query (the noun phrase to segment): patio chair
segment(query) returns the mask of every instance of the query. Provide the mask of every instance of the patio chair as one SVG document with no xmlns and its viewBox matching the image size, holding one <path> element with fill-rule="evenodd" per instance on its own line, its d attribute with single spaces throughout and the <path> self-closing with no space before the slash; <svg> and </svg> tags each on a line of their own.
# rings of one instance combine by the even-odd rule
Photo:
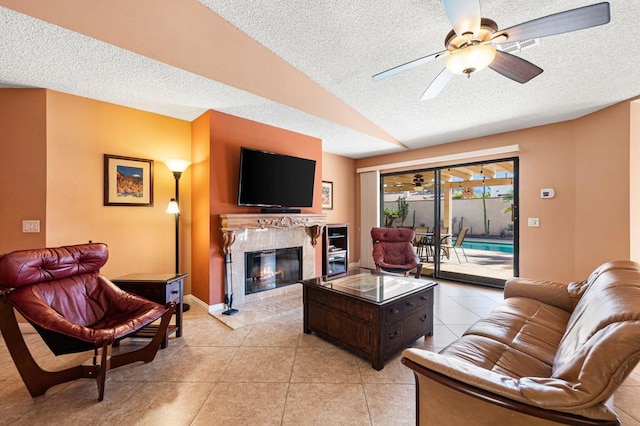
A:
<svg viewBox="0 0 640 426">
<path fill-rule="evenodd" d="M 457 258 L 459 263 L 461 263 L 457 250 L 461 249 L 464 256 L 466 262 L 468 262 L 468 259 L 462 245 L 464 241 L 467 232 L 468 232 L 469 228 L 465 227 L 460 230 L 458 235 L 454 244 L 441 244 L 442 249 L 446 254 L 449 260 L 449 250 L 453 250 Z"/>
<path fill-rule="evenodd" d="M 413 243 L 414 246 L 420 259 L 428 261 L 428 259 L 431 255 L 430 245 L 430 238 L 427 234 L 429 233 L 429 227 L 415 227 L 415 235 Z"/>
<path fill-rule="evenodd" d="M 95 378 L 98 386 L 98 402 L 103 400 L 106 374 L 108 370 L 138 361 L 149 362 L 153 360 L 164 338 L 174 310 L 174 304 L 163 306 L 143 298 L 123 291 L 99 273 L 99 269 L 106 263 L 108 256 L 107 245 L 95 243 L 63 247 L 16 251 L 0 256 L 0 329 L 12 358 L 30 394 L 34 397 L 44 394 L 52 386 L 81 378 Z M 20 313 L 35 329 L 55 356 L 94 350 L 93 358 L 86 363 L 56 371 L 48 371 L 41 368 L 35 360 L 26 344 L 17 322 L 14 309 Z M 108 355 L 110 348 L 114 343 L 159 319 L 160 323 L 154 336 L 146 346 L 132 351 Z"/>
<path fill-rule="evenodd" d="M 412 229 L 398 228 L 372 228 L 371 233 L 373 244 L 373 250 L 372 254 L 377 272 L 384 272 L 401 273 L 405 276 L 408 276 L 411 270 L 416 269 L 416 278 L 420 277 L 422 269 L 422 264 L 414 249 L 412 243 L 416 233 Z"/>
</svg>

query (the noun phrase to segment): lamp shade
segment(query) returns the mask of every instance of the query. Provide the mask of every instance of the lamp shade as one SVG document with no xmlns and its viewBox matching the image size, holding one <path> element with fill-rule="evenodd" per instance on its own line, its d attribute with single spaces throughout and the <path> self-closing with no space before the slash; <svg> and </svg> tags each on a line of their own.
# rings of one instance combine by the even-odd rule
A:
<svg viewBox="0 0 640 426">
<path fill-rule="evenodd" d="M 191 162 L 187 160 L 177 159 L 169 159 L 165 161 L 165 163 L 172 172 L 179 172 L 181 173 L 185 171 L 191 164 Z"/>
<path fill-rule="evenodd" d="M 493 61 L 496 55 L 496 50 L 494 46 L 487 44 L 477 44 L 467 47 L 461 48 L 451 53 L 446 60 L 446 66 L 448 70 L 455 74 L 470 74 L 488 67 Z"/>
<path fill-rule="evenodd" d="M 173 197 L 168 205 L 166 212 L 170 214 L 178 214 L 180 213 L 179 206 L 175 199 Z"/>
</svg>

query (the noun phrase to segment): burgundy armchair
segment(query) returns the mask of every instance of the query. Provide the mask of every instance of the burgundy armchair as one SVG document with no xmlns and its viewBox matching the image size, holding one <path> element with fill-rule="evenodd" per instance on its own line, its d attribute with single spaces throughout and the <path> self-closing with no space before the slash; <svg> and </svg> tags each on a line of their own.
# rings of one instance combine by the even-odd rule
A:
<svg viewBox="0 0 640 426">
<path fill-rule="evenodd" d="M 17 251 L 0 256 L 0 323 L 0 328 L 13 360 L 28 390 L 33 397 L 44 394 L 50 387 L 80 378 L 96 378 L 100 402 L 103 398 L 106 372 L 111 369 L 137 361 L 149 362 L 153 360 L 160 346 L 174 310 L 173 304 L 163 306 L 135 295 L 124 292 L 99 273 L 99 269 L 106 263 L 108 256 L 107 246 L 103 244 L 85 244 L 72 246 Z M 44 371 L 33 358 L 20 331 L 13 309 L 17 310 L 36 330 L 53 353 L 57 355 L 94 350 L 94 356 L 90 363 L 56 371 Z M 141 349 L 107 356 L 112 344 L 159 319 L 161 319 L 157 332 L 149 343 Z"/>
<path fill-rule="evenodd" d="M 422 269 L 422 264 L 416 253 L 412 243 L 415 237 L 414 230 L 407 228 L 372 228 L 371 235 L 373 242 L 373 258 L 377 272 L 385 272 L 401 273 L 408 277 L 410 270 L 416 269 L 416 273 L 415 277 L 419 279 Z"/>
</svg>

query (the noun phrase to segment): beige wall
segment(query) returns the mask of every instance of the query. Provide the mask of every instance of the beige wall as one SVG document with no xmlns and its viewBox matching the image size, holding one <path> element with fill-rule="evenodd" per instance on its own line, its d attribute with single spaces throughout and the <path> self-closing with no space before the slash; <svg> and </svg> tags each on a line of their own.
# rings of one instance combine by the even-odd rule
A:
<svg viewBox="0 0 640 426">
<path fill-rule="evenodd" d="M 45 199 L 46 195 L 46 90 L 4 89 L 0 91 L 0 164 L 0 244 L 0 253 L 16 250 L 44 246 L 47 228 Z M 22 220 L 40 220 L 40 233 L 22 233 Z"/>
<path fill-rule="evenodd" d="M 194 251 L 200 244 L 209 248 L 193 253 L 193 259 L 205 258 L 200 268 L 194 267 L 193 277 L 202 275 L 197 297 L 211 304 L 219 301 L 222 290 L 219 260 L 208 262 L 219 250 L 211 226 L 213 208 L 237 211 L 231 194 L 237 174 L 222 157 L 215 173 L 210 168 L 210 151 L 217 145 L 211 127 L 214 118 L 207 116 L 191 123 L 119 106 L 45 90 L 2 89 L 0 114 L 3 130 L 0 176 L 5 183 L 0 190 L 3 200 L 0 221 L 2 252 L 23 248 L 100 241 L 110 244 L 111 259 L 103 271 L 111 277 L 137 271 L 173 271 L 174 219 L 165 213 L 166 203 L 173 195 L 175 180 L 161 160 L 176 157 L 194 160 L 194 164 L 181 178 L 181 269 L 190 273 L 191 237 L 194 233 Z M 384 156 L 354 160 L 318 151 L 319 141 L 299 135 L 307 142 L 313 141 L 312 153 L 321 163 L 321 179 L 334 182 L 334 210 L 324 210 L 330 223 L 350 223 L 350 263 L 359 261 L 359 183 L 354 169 L 358 168 L 516 144 L 520 145 L 520 218 L 540 217 L 540 228 L 521 226 L 520 275 L 544 279 L 567 280 L 583 278 L 597 265 L 609 259 L 640 259 L 640 105 L 624 102 L 577 120 Z M 104 153 L 156 160 L 154 173 L 155 207 L 104 207 L 102 201 Z M 296 155 L 297 149 L 287 143 L 273 145 L 270 137 L 299 137 L 289 132 L 269 128 L 268 134 L 258 144 Z M 229 139 L 233 147 L 268 128 L 256 123 L 254 131 L 246 128 Z M 41 234 L 21 234 L 21 219 L 41 219 Z M 217 121 L 216 132 L 226 132 L 238 118 L 212 112 Z M 555 187 L 556 197 L 550 200 L 539 199 L 540 188 Z M 193 226 L 191 218 L 191 195 L 202 202 L 194 204 Z M 230 148 L 216 147 L 220 154 L 229 156 Z M 223 198 L 210 200 L 216 193 Z M 192 174 L 198 185 L 191 185 Z"/>
<path fill-rule="evenodd" d="M 630 258 L 636 261 L 640 261 L 640 196 L 632 196 L 640 193 L 640 101 L 631 102 L 630 115 L 630 146 L 629 165 L 630 175 L 629 179 L 630 183 L 630 208 L 629 212 L 630 224 L 630 242 L 631 246 L 630 250 L 631 254 Z"/>
<path fill-rule="evenodd" d="M 345 223 L 349 225 L 349 263 L 359 262 L 359 245 L 360 239 L 358 200 L 359 199 L 358 188 L 356 184 L 355 161 L 356 160 L 328 153 L 323 153 L 322 170 L 322 180 L 333 182 L 333 193 L 334 197 L 332 210 L 323 210 L 323 213 L 327 214 L 327 223 Z"/>
<path fill-rule="evenodd" d="M 630 208 L 638 206 L 638 191 L 630 192 L 630 155 L 638 149 L 636 145 L 630 145 L 630 102 L 624 102 L 576 120 L 405 152 L 358 160 L 355 165 L 360 168 L 511 145 L 520 144 L 520 174 L 520 275 L 538 278 L 564 281 L 586 277 L 595 267 L 607 260 L 631 258 L 631 234 Z M 556 197 L 552 199 L 540 199 L 540 188 L 555 187 Z M 526 226 L 527 217 L 540 217 L 540 228 L 531 228 Z M 469 161 L 500 158 L 492 156 L 481 158 L 470 158 Z"/>
</svg>

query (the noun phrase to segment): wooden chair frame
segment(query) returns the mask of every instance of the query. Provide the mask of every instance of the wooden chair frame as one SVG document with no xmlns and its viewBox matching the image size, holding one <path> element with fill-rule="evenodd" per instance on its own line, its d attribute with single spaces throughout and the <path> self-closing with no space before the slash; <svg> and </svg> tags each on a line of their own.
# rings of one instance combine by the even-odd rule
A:
<svg viewBox="0 0 640 426">
<path fill-rule="evenodd" d="M 32 355 L 27 346 L 18 324 L 13 307 L 4 298 L 0 296 L 0 329 L 15 365 L 27 388 L 32 397 L 43 395 L 50 387 L 82 378 L 96 378 L 99 396 L 97 401 L 102 401 L 104 397 L 104 390 L 107 371 L 125 365 L 139 361 L 147 363 L 153 360 L 163 340 L 175 309 L 175 305 L 171 305 L 170 309 L 161 316 L 161 321 L 156 333 L 150 342 L 142 348 L 132 351 L 109 356 L 109 348 L 111 344 L 106 343 L 100 348 L 95 348 L 95 354 L 91 362 L 57 371 L 48 371 L 41 368 Z"/>
</svg>

